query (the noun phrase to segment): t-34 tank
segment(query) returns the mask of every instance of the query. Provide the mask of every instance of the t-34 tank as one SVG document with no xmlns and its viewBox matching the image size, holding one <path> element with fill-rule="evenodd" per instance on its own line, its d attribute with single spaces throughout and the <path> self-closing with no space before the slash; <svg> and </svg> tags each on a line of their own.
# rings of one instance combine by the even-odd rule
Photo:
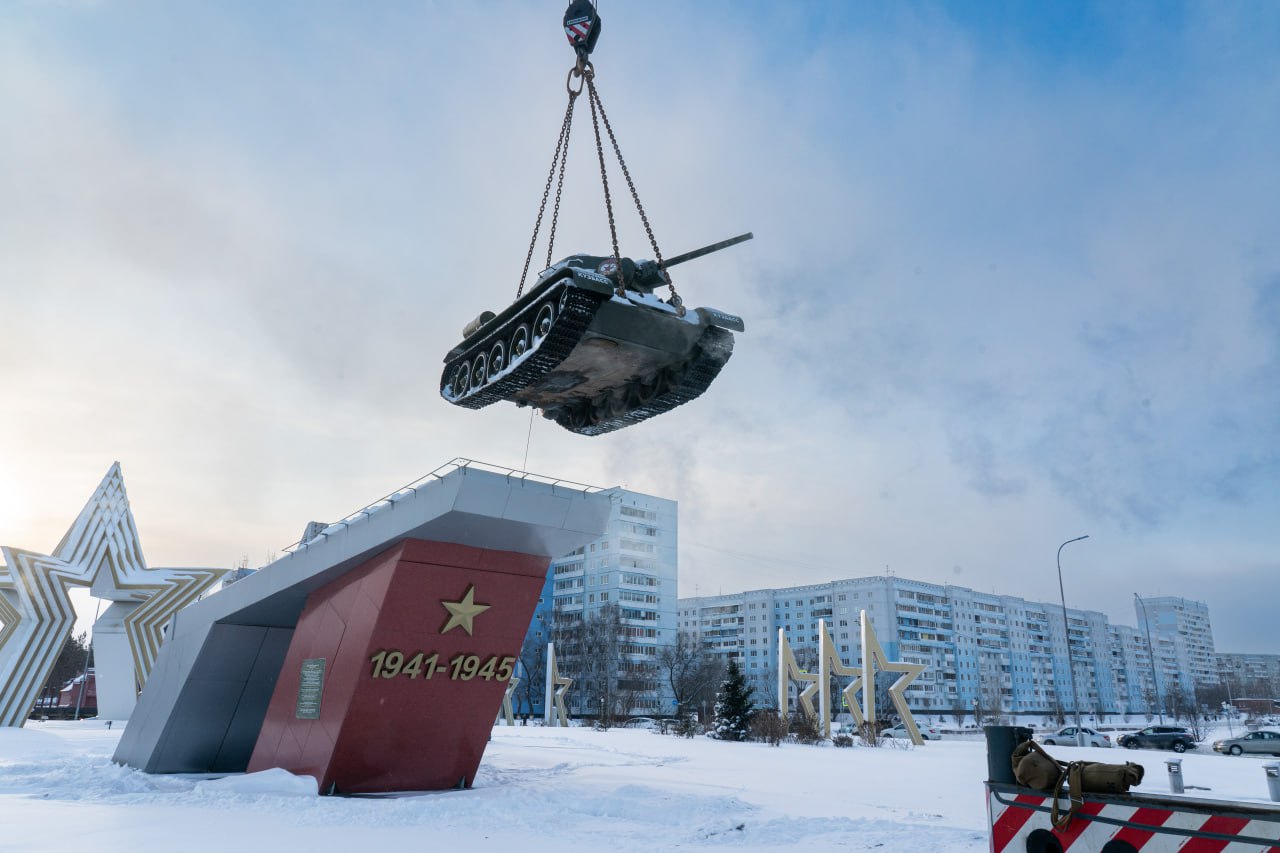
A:
<svg viewBox="0 0 1280 853">
<path fill-rule="evenodd" d="M 657 262 L 621 259 L 622 289 L 618 288 L 619 264 L 612 258 L 576 254 L 557 263 L 541 274 L 531 290 L 498 315 L 486 311 L 463 330 L 463 341 L 446 355 L 440 395 L 455 405 L 476 409 L 504 400 L 539 408 L 545 417 L 576 433 L 593 436 L 636 424 L 696 398 L 706 390 L 732 354 L 735 331 L 744 331 L 742 318 L 706 307 L 685 310 L 676 296 L 665 302 L 652 292 L 667 283 Z M 749 233 L 669 259 L 666 268 L 752 238 Z"/>
</svg>

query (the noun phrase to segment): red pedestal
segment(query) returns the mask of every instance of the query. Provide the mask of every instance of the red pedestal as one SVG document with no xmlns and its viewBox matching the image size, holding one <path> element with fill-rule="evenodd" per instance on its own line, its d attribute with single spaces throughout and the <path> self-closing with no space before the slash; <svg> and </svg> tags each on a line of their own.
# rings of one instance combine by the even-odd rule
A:
<svg viewBox="0 0 1280 853">
<path fill-rule="evenodd" d="M 454 788 L 471 785 L 546 576 L 547 557 L 409 539 L 312 593 L 299 620 L 247 770 L 251 772 L 276 767 L 318 778 L 322 792 L 360 793 Z"/>
</svg>

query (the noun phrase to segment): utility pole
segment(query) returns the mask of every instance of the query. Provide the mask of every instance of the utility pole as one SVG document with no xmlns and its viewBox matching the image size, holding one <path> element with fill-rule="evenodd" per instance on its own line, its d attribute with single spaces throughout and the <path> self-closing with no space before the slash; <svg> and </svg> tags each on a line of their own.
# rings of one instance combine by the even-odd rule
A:
<svg viewBox="0 0 1280 853">
<path fill-rule="evenodd" d="M 1134 596 L 1143 612 L 1143 620 L 1149 652 L 1149 659 L 1153 684 L 1157 698 L 1157 706 L 1161 725 L 1164 725 L 1163 704 L 1158 676 L 1155 665 L 1155 648 L 1152 643 L 1149 620 L 1146 612 L 1145 605 L 1139 594 L 1135 592 Z"/>
<path fill-rule="evenodd" d="M 1057 567 L 1063 618 L 1064 622 L 1064 637 L 1066 641 L 1068 681 L 1070 688 L 1075 721 L 1077 744 L 1081 746 L 1086 745 L 1085 735 L 1081 729 L 1082 725 L 1079 708 L 1079 701 L 1075 691 L 1074 678 L 1074 665 L 1070 640 L 1069 625 L 1062 576 L 1060 558 L 1061 552 L 1065 545 L 1089 538 L 1087 534 L 1062 542 L 1057 551 Z"/>
</svg>

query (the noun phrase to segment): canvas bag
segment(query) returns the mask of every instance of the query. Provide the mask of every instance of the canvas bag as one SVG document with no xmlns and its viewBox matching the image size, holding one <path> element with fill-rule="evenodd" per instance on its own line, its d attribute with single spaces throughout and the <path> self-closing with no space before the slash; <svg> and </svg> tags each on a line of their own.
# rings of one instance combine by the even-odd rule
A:
<svg viewBox="0 0 1280 853">
<path fill-rule="evenodd" d="M 1012 754 L 1012 765 L 1015 778 L 1020 785 L 1046 792 L 1054 790 L 1064 776 L 1067 764 L 1054 759 L 1038 742 L 1027 740 L 1017 745 Z"/>
<path fill-rule="evenodd" d="M 1077 762 L 1080 766 L 1079 785 L 1081 791 L 1095 793 L 1118 794 L 1128 793 L 1130 787 L 1140 784 L 1144 776 L 1145 768 L 1141 765 L 1130 762 L 1122 764 L 1113 764 L 1097 762 Z M 1077 783 L 1073 778 L 1070 783 L 1074 789 Z"/>
<path fill-rule="evenodd" d="M 1051 814 L 1051 821 L 1056 829 L 1065 830 L 1083 802 L 1083 793 L 1126 794 L 1131 786 L 1140 784 L 1145 770 L 1144 766 L 1129 762 L 1122 764 L 1078 761 L 1069 763 L 1054 788 L 1054 798 Z M 1059 803 L 1064 794 L 1064 785 L 1069 785 L 1070 806 L 1066 812 L 1060 812 Z"/>
</svg>

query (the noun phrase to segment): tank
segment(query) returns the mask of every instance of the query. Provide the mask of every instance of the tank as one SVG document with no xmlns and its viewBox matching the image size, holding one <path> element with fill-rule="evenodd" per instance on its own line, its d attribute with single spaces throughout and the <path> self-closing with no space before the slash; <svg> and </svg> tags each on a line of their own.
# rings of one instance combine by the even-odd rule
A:
<svg viewBox="0 0 1280 853">
<path fill-rule="evenodd" d="M 484 312 L 463 330 L 463 340 L 447 354 L 441 380 L 441 397 L 453 404 L 475 410 L 503 400 L 534 407 L 566 429 L 582 435 L 599 435 L 637 424 L 697 398 L 710 386 L 733 353 L 734 331 L 745 331 L 742 318 L 708 307 L 685 309 L 676 296 L 664 301 L 653 292 L 666 283 L 658 263 L 579 254 L 561 260 L 542 273 L 529 291 L 500 313 Z M 668 268 L 752 238 L 750 232 L 673 258 L 665 263 Z M 619 273 L 626 286 L 618 288 Z"/>
</svg>

